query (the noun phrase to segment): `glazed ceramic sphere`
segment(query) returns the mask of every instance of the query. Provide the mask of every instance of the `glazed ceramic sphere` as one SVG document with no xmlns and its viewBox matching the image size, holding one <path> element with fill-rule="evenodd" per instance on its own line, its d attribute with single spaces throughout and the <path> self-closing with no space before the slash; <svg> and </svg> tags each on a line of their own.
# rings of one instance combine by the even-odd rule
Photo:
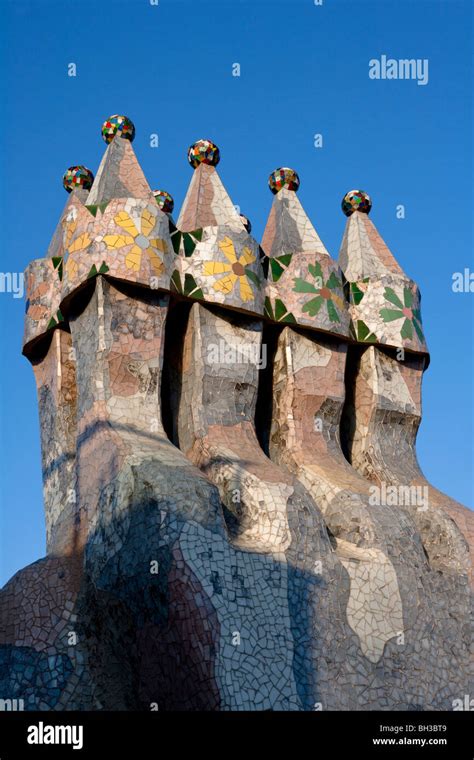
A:
<svg viewBox="0 0 474 760">
<path fill-rule="evenodd" d="M 268 183 L 271 191 L 274 194 L 278 193 L 284 187 L 293 191 L 297 191 L 299 187 L 300 183 L 299 177 L 296 171 L 287 167 L 282 167 L 277 169 L 270 174 Z"/>
<path fill-rule="evenodd" d="M 220 155 L 218 147 L 210 140 L 201 139 L 192 144 L 188 150 L 188 160 L 192 167 L 196 168 L 202 163 L 215 166 L 219 163 Z"/>
<path fill-rule="evenodd" d="M 343 212 L 346 216 L 350 216 L 356 211 L 369 214 L 372 204 L 370 197 L 368 194 L 361 190 L 350 190 L 343 198 L 341 205 Z"/>
<path fill-rule="evenodd" d="M 74 189 L 81 188 L 88 190 L 90 189 L 94 181 L 94 177 L 91 171 L 86 167 L 82 165 L 69 167 L 63 175 L 63 185 L 67 192 L 71 193 Z"/>
<path fill-rule="evenodd" d="M 113 115 L 106 120 L 102 126 L 101 134 L 106 143 L 110 143 L 116 135 L 124 138 L 133 141 L 135 134 L 135 128 L 133 123 L 130 119 L 123 115 Z"/>
<path fill-rule="evenodd" d="M 163 190 L 156 190 L 152 192 L 158 205 L 164 213 L 172 213 L 174 206 L 174 200 L 172 196 L 167 192 Z"/>
</svg>

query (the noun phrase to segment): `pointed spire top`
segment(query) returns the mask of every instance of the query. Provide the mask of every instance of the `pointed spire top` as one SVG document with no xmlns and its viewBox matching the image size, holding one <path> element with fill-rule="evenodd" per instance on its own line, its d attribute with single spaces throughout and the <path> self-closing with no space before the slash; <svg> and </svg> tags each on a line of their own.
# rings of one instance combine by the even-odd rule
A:
<svg viewBox="0 0 474 760">
<path fill-rule="evenodd" d="M 329 256 L 328 252 L 325 247 L 297 197 L 296 192 L 300 183 L 298 175 L 293 169 L 283 167 L 273 171 L 269 178 L 269 188 L 275 196 L 264 232 L 261 245 L 268 257 L 276 257 L 290 253 L 295 254 L 307 253 L 312 254 L 317 253 Z"/>
<path fill-rule="evenodd" d="M 66 223 L 71 222 L 74 226 L 78 213 L 78 209 L 83 209 L 88 200 L 89 194 L 87 186 L 88 182 L 87 176 L 83 174 L 83 170 L 89 173 L 93 181 L 92 173 L 82 165 L 77 167 L 70 167 L 65 173 L 63 179 L 63 184 L 68 193 L 67 200 L 45 255 L 45 258 L 55 258 L 63 255 L 65 247 L 64 233 Z M 81 184 L 81 178 L 85 181 Z"/>
<path fill-rule="evenodd" d="M 349 317 L 344 297 L 342 278 L 337 264 L 330 256 L 303 208 L 296 194 L 299 184 L 299 177 L 293 169 L 282 167 L 271 173 L 269 180 L 269 187 L 274 196 L 271 210 L 265 229 L 261 245 L 266 255 L 268 267 L 264 315 L 270 320 L 296 323 L 310 328 L 344 337 L 348 337 Z"/>
<path fill-rule="evenodd" d="M 134 124 L 125 116 L 112 116 L 104 124 L 102 128 L 102 136 L 108 146 L 98 170 L 88 198 L 88 205 L 98 205 L 116 198 L 133 198 L 151 200 L 154 196 L 139 164 L 131 143 L 134 137 L 135 131 Z"/>
<path fill-rule="evenodd" d="M 343 212 L 348 218 L 339 255 L 339 263 L 348 281 L 354 281 L 389 273 L 400 275 L 404 275 L 403 271 L 368 215 L 373 205 L 369 195 L 361 190 L 351 190 L 344 197 L 341 204 Z"/>
<path fill-rule="evenodd" d="M 242 225 L 240 217 L 227 192 L 215 168 L 220 159 L 219 149 L 214 143 L 208 140 L 198 140 L 188 149 L 188 160 L 195 170 L 179 215 L 177 226 L 181 231 L 186 232 L 209 226 L 223 225 L 237 222 Z"/>
<path fill-rule="evenodd" d="M 339 264 L 348 282 L 349 309 L 351 318 L 351 334 L 359 343 L 373 343 L 391 347 L 402 348 L 419 353 L 428 353 L 422 327 L 420 303 L 421 297 L 417 285 L 404 273 L 368 215 L 372 204 L 369 196 L 361 190 L 352 190 L 343 197 L 342 210 L 348 217 L 339 255 Z"/>
</svg>

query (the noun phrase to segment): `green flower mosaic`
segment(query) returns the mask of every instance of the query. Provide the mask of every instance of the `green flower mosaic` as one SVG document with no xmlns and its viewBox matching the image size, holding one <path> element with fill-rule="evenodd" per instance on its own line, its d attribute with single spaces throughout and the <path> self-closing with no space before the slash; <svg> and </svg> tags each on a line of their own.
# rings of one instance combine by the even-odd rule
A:
<svg viewBox="0 0 474 760">
<path fill-rule="evenodd" d="M 344 307 L 343 299 L 334 291 L 341 290 L 343 286 L 341 281 L 333 270 L 325 283 L 321 263 L 317 262 L 313 265 L 309 265 L 308 270 L 316 282 L 312 283 L 302 278 L 294 278 L 294 291 L 300 293 L 311 293 L 316 295 L 304 304 L 302 311 L 307 313 L 312 317 L 316 316 L 325 302 L 326 308 L 330 321 L 339 323 L 341 320 L 337 309 L 342 311 Z"/>
<path fill-rule="evenodd" d="M 197 284 L 191 274 L 186 273 L 184 279 L 184 285 L 182 284 L 180 275 L 177 269 L 173 271 L 171 278 L 170 289 L 172 291 L 188 297 L 199 299 L 203 299 L 204 295 L 202 289 Z"/>
<path fill-rule="evenodd" d="M 53 267 L 57 271 L 60 281 L 62 281 L 64 272 L 64 256 L 58 256 L 56 257 L 52 257 Z M 99 269 L 93 264 L 87 276 L 88 279 L 97 275 L 98 274 L 106 274 L 109 270 L 108 265 L 103 261 Z"/>
<path fill-rule="evenodd" d="M 106 274 L 109 270 L 109 268 L 107 264 L 103 261 L 98 270 L 95 264 L 93 264 L 87 276 L 87 279 L 93 278 L 99 274 Z"/>
<path fill-rule="evenodd" d="M 202 228 L 197 229 L 189 232 L 181 232 L 170 220 L 169 225 L 170 235 L 174 251 L 178 255 L 183 254 L 187 257 L 192 255 L 198 242 L 201 241 L 203 232 Z"/>
<path fill-rule="evenodd" d="M 64 260 L 63 256 L 55 256 L 57 257 L 52 257 L 52 261 L 54 269 L 57 271 L 60 282 L 63 278 L 63 272 L 64 268 L 63 266 Z"/>
<path fill-rule="evenodd" d="M 277 282 L 280 278 L 283 273 L 292 261 L 293 254 L 284 254 L 277 257 L 273 257 L 269 258 L 269 265 L 271 270 L 272 278 L 272 282 Z"/>
<path fill-rule="evenodd" d="M 64 317 L 62 314 L 60 309 L 58 309 L 55 314 L 51 317 L 50 321 L 48 322 L 47 329 L 48 330 L 53 328 L 62 322 L 64 322 Z"/>
<path fill-rule="evenodd" d="M 366 290 L 360 287 L 359 283 L 361 284 L 365 284 L 369 282 L 369 278 L 368 277 L 358 282 L 354 282 L 346 283 L 348 299 L 352 305 L 358 306 L 362 300 L 366 292 Z"/>
<path fill-rule="evenodd" d="M 413 307 L 413 293 L 410 287 L 404 287 L 403 294 L 403 303 L 392 288 L 386 287 L 384 293 L 384 298 L 390 303 L 397 307 L 396 309 L 390 308 L 381 308 L 380 315 L 385 323 L 400 319 L 404 320 L 400 330 L 400 334 L 403 339 L 413 340 L 414 330 L 421 343 L 425 342 L 421 324 L 421 314 L 419 309 Z"/>
<path fill-rule="evenodd" d="M 355 322 L 351 322 L 350 329 L 350 334 L 356 341 L 360 342 L 369 343 L 373 343 L 378 342 L 377 336 L 373 333 L 363 320 L 356 320 Z"/>
<path fill-rule="evenodd" d="M 288 311 L 285 305 L 281 299 L 276 298 L 273 306 L 269 297 L 266 297 L 264 304 L 264 316 L 273 321 L 279 322 L 296 323 L 296 319 L 292 313 Z"/>
<path fill-rule="evenodd" d="M 96 217 L 98 209 L 99 210 L 100 210 L 102 214 L 103 214 L 108 205 L 109 201 L 108 201 L 98 204 L 90 205 L 86 205 L 87 210 L 92 214 L 92 216 Z"/>
</svg>

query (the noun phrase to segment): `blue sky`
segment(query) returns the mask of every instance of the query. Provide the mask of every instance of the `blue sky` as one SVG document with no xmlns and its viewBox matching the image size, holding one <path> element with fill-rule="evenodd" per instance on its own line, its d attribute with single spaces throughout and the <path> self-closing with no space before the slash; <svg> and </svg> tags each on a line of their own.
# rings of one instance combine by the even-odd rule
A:
<svg viewBox="0 0 474 760">
<path fill-rule="evenodd" d="M 0 211 L 3 242 L 1 272 L 22 272 L 30 260 L 44 255 L 67 197 L 60 180 L 67 166 L 83 163 L 95 173 L 106 145 L 100 137 L 101 124 L 110 114 L 125 113 L 136 125 L 135 150 L 151 186 L 171 192 L 178 210 L 193 172 L 185 159 L 188 145 L 202 136 L 215 140 L 221 151 L 220 175 L 233 200 L 252 221 L 254 235 L 260 239 L 272 198 L 267 186 L 268 173 L 280 165 L 292 166 L 301 174 L 300 199 L 333 257 L 337 255 L 345 221 L 339 206 L 345 191 L 360 186 L 373 196 L 372 219 L 405 270 L 421 286 L 424 323 L 432 360 L 424 382 L 424 416 L 418 440 L 419 461 L 430 482 L 469 506 L 473 507 L 473 361 L 472 356 L 473 294 L 451 292 L 452 273 L 472 269 L 472 68 L 470 2 L 427 0 L 356 2 L 293 0 L 213 3 L 160 0 L 156 7 L 147 0 L 4 0 L 0 3 L 2 129 Z M 45 554 L 37 401 L 32 369 L 21 353 L 24 301 L 1 292 L 2 370 L 0 376 L 1 452 L 0 585 L 19 569 Z M 368 77 L 369 60 L 381 57 L 429 59 L 429 83 L 420 87 L 416 81 L 373 80 Z M 397 220 L 396 205 L 404 204 L 407 217 Z M 150 148 L 150 133 L 159 135 L 159 148 Z M 323 148 L 314 148 L 314 134 L 323 134 Z M 75 79 L 66 74 L 71 61 L 78 67 Z M 232 64 L 240 63 L 241 77 L 232 76 Z"/>
</svg>

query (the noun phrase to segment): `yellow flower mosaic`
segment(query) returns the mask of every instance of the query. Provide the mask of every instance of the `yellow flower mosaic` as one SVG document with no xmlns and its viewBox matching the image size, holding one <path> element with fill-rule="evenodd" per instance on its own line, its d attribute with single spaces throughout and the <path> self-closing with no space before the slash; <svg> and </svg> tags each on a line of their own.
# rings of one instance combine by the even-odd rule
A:
<svg viewBox="0 0 474 760">
<path fill-rule="evenodd" d="M 237 257 L 233 241 L 228 237 L 226 237 L 218 243 L 219 248 L 227 259 L 227 262 L 212 261 L 204 263 L 203 270 L 203 274 L 209 276 L 224 274 L 225 276 L 217 280 L 213 285 L 214 289 L 223 293 L 228 294 L 232 292 L 236 283 L 239 283 L 240 297 L 243 302 L 251 301 L 254 297 L 254 293 L 252 288 L 249 283 L 247 266 L 255 262 L 256 257 L 248 247 L 244 247 L 241 256 Z M 255 275 L 251 271 L 250 279 L 254 279 Z"/>
<path fill-rule="evenodd" d="M 144 209 L 141 214 L 139 230 L 128 213 L 124 211 L 119 212 L 114 218 L 115 223 L 124 230 L 126 234 L 105 235 L 103 239 L 109 250 L 118 250 L 125 246 L 132 246 L 125 258 L 125 266 L 135 272 L 139 271 L 143 254 L 147 254 L 156 276 L 164 272 L 164 264 L 157 252 L 166 253 L 167 249 L 166 241 L 160 238 L 148 238 L 156 223 L 156 217 L 148 209 Z"/>
<path fill-rule="evenodd" d="M 69 279 L 72 280 L 76 278 L 78 271 L 78 265 L 73 255 L 86 249 L 92 242 L 87 232 L 81 234 L 78 237 L 74 238 L 77 226 L 77 219 L 73 219 L 66 222 L 64 244 L 65 250 L 64 254 L 65 268 Z"/>
</svg>

